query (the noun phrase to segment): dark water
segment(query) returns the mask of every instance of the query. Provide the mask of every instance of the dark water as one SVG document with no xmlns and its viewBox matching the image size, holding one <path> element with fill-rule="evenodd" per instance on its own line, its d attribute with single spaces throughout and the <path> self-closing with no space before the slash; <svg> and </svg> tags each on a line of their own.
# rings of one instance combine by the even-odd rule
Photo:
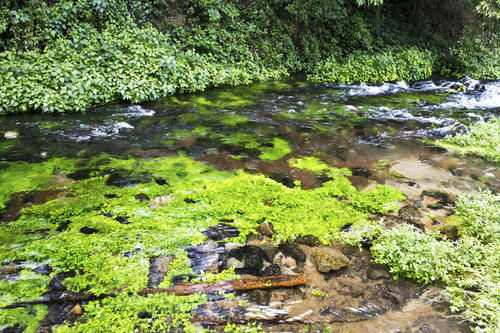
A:
<svg viewBox="0 0 500 333">
<path fill-rule="evenodd" d="M 380 85 L 358 85 L 310 84 L 297 79 L 235 88 L 215 89 L 197 94 L 174 97 L 139 105 L 110 105 L 83 113 L 56 115 L 47 114 L 3 116 L 0 120 L 0 133 L 11 131 L 18 132 L 18 138 L 12 139 L 0 138 L 0 160 L 7 161 L 19 160 L 38 161 L 53 157 L 87 156 L 104 152 L 114 155 L 156 156 L 179 152 L 198 158 L 224 152 L 238 158 L 257 158 L 265 147 L 273 147 L 273 138 L 278 137 L 288 142 L 292 150 L 304 154 L 318 152 L 331 153 L 342 160 L 342 153 L 353 149 L 365 151 L 366 147 L 388 149 L 413 143 L 417 138 L 434 138 L 464 130 L 472 122 L 498 115 L 500 108 L 500 82 L 486 83 L 470 80 L 461 81 L 468 87 L 464 92 L 449 92 L 458 83 L 449 81 L 428 81 L 409 84 L 403 82 Z"/>
</svg>

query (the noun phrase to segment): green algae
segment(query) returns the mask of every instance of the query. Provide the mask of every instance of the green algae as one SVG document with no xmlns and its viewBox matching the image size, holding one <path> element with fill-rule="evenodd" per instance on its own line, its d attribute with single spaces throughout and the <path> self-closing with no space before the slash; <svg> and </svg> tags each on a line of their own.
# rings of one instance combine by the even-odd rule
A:
<svg viewBox="0 0 500 333">
<path fill-rule="evenodd" d="M 6 168 L 1 168 L 0 177 L 0 213 L 5 208 L 8 201 L 13 194 L 19 192 L 35 190 L 48 183 L 56 174 L 64 174 L 73 171 L 75 168 L 76 159 L 71 159 L 56 158 L 40 163 L 15 162 L 5 163 Z"/>
<path fill-rule="evenodd" d="M 474 155 L 482 157 L 491 162 L 500 163 L 500 118 L 493 118 L 487 122 L 479 122 L 470 126 L 469 132 L 456 134 L 455 136 L 448 136 L 443 139 L 430 142 L 432 144 L 450 151 L 453 153 L 460 155 Z"/>
<path fill-rule="evenodd" d="M 227 91 L 222 91 L 215 93 L 206 93 L 202 96 L 198 95 L 182 96 L 172 96 L 164 100 L 164 103 L 169 104 L 186 107 L 196 108 L 199 110 L 207 111 L 207 108 L 216 109 L 226 109 L 243 107 L 254 104 L 252 100 L 248 98 L 251 95 L 246 94 L 248 97 L 239 96 Z"/>
<path fill-rule="evenodd" d="M 21 308 L 9 309 L 0 309 L 0 330 L 4 330 L 17 324 L 20 324 L 21 327 L 25 327 L 24 332 L 27 333 L 35 333 L 39 325 L 39 321 L 44 319 L 48 312 L 46 305 L 35 305 Z"/>
<path fill-rule="evenodd" d="M 291 152 L 292 150 L 290 147 L 289 143 L 285 140 L 278 138 L 273 138 L 272 143 L 272 147 L 262 147 L 260 148 L 262 152 L 259 156 L 259 158 L 265 161 L 274 161 L 280 159 Z"/>
<path fill-rule="evenodd" d="M 311 172 L 317 174 L 325 174 L 331 177 L 340 176 L 350 176 L 351 172 L 346 168 L 338 168 L 332 167 L 322 161 L 317 157 L 303 157 L 301 158 L 293 158 L 288 160 L 289 165 L 292 167 Z"/>
<path fill-rule="evenodd" d="M 4 306 L 38 298 L 47 290 L 49 280 L 58 273 L 75 272 L 62 282 L 71 291 L 98 295 L 120 292 L 119 296 L 89 303 L 85 307 L 84 320 L 72 326 L 58 327 L 58 331 L 92 331 L 100 327 L 108 331 L 129 331 L 141 326 L 146 331 L 168 330 L 172 327 L 183 327 L 186 331 L 194 330 L 189 321 L 192 311 L 205 302 L 204 296 L 178 297 L 170 294 L 141 297 L 131 294 L 148 286 L 149 259 L 154 256 L 173 256 L 168 273 L 158 287 L 170 287 L 175 276 L 194 274 L 185 248 L 203 243 L 207 238 L 202 234 L 208 227 L 219 224 L 221 220 L 230 219 L 241 234 L 227 241 L 244 243 L 248 235 L 255 233 L 262 220 L 272 222 L 275 231 L 274 242 L 282 242 L 313 234 L 325 245 L 346 224 L 363 223 L 371 213 L 382 213 L 393 208 L 392 201 L 401 199 L 400 192 L 382 187 L 359 193 L 345 176 L 348 172 L 329 166 L 316 157 L 291 160 L 290 165 L 312 172 L 325 174 L 332 179 L 314 190 L 303 190 L 299 187 L 289 188 L 263 175 L 253 175 L 242 171 L 222 172 L 185 156 L 144 159 L 119 159 L 103 154 L 90 160 L 86 166 L 95 170 L 95 177 L 56 187 L 64 192 L 64 196 L 43 204 L 26 207 L 17 221 L 0 226 L 0 262 L 4 264 L 16 261 L 23 263 L 22 279 L 14 282 L 0 282 Z M 155 179 L 161 178 L 165 182 L 150 181 L 120 188 L 106 184 L 110 173 L 116 172 L 134 177 L 146 174 Z M 201 274 L 192 280 L 212 281 L 236 278 L 233 271 L 224 271 L 218 274 Z M 46 262 L 54 269 L 49 276 L 37 275 L 32 269 Z M 149 198 L 168 197 L 160 206 L 150 206 L 147 200 L 136 200 L 138 194 Z M 143 310 L 154 316 L 148 320 L 136 317 Z"/>
<path fill-rule="evenodd" d="M 174 327 L 182 327 L 184 332 L 200 332 L 200 328 L 194 326 L 189 320 L 192 316 L 192 312 L 206 302 L 206 296 L 199 294 L 180 296 L 164 293 L 144 296 L 130 295 L 125 293 L 121 293 L 114 297 L 106 298 L 100 301 L 89 302 L 85 307 L 85 313 L 82 322 L 78 322 L 71 326 L 67 325 L 55 328 L 55 333 L 74 332 L 134 332 L 138 329 L 145 332 L 164 332 L 169 330 Z M 152 318 L 140 318 L 140 313 L 148 313 Z"/>
</svg>

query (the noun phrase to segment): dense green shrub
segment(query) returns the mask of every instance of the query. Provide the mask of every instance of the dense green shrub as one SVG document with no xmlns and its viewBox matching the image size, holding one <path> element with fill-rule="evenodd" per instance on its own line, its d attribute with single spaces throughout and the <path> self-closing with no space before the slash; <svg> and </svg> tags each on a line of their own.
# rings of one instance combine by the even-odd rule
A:
<svg viewBox="0 0 500 333">
<path fill-rule="evenodd" d="M 411 48 L 396 52 L 390 50 L 372 55 L 357 53 L 350 56 L 347 59 L 339 61 L 334 58 L 330 58 L 316 67 L 313 74 L 308 77 L 312 82 L 344 82 L 348 83 L 359 82 L 381 82 L 402 80 L 407 81 L 411 81 L 428 78 L 432 74 L 433 66 L 433 59 L 430 51 L 422 51 L 416 48 Z"/>
</svg>

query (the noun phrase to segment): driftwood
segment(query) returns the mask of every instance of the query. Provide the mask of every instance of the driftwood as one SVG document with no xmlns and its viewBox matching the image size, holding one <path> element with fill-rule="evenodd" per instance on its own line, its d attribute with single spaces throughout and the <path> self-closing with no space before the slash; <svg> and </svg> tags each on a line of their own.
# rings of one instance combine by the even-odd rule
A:
<svg viewBox="0 0 500 333">
<path fill-rule="evenodd" d="M 232 280 L 216 282 L 196 283 L 198 284 L 188 283 L 180 283 L 171 288 L 161 288 L 145 289 L 138 292 L 139 295 L 144 295 L 169 292 L 178 295 L 187 295 L 195 293 L 208 293 L 234 291 L 240 291 L 258 289 L 264 289 L 284 287 L 291 287 L 305 285 L 307 281 L 304 274 L 298 274 L 296 275 L 282 275 L 266 277 L 247 277 L 236 280 Z"/>
<path fill-rule="evenodd" d="M 297 274 L 295 275 L 281 275 L 266 277 L 246 277 L 236 280 L 221 281 L 217 282 L 193 283 L 180 283 L 170 288 L 149 288 L 141 290 L 136 294 L 143 295 L 147 295 L 161 293 L 174 293 L 177 295 L 187 295 L 195 293 L 210 293 L 221 292 L 240 291 L 258 289 L 265 289 L 285 287 L 293 287 L 307 284 L 306 278 L 304 274 Z M 15 303 L 5 307 L 3 309 L 23 307 L 36 304 L 44 304 L 68 302 L 77 303 L 84 301 L 96 300 L 116 296 L 116 294 L 107 294 L 98 296 L 81 294 L 66 294 L 55 296 L 48 296 L 30 301 Z"/>
</svg>

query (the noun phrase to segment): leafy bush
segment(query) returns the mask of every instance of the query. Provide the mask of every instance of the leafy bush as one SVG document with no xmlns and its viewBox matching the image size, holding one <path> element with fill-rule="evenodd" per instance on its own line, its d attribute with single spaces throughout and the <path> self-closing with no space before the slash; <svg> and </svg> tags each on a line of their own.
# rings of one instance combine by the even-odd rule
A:
<svg viewBox="0 0 500 333">
<path fill-rule="evenodd" d="M 443 297 L 451 304 L 451 310 L 473 323 L 473 330 L 477 332 L 498 332 L 500 328 L 500 277 L 498 267 L 500 260 L 500 196 L 484 192 L 474 196 L 461 196 L 457 206 L 457 226 L 461 238 L 453 242 L 434 233 L 424 233 L 412 226 L 404 224 L 391 230 L 375 232 L 378 236 L 371 249 L 375 261 L 389 266 L 395 277 L 402 276 L 414 279 L 423 283 L 442 281 L 447 285 Z M 357 237 L 351 237 L 352 241 Z"/>
<path fill-rule="evenodd" d="M 456 68 L 455 75 L 460 76 L 468 76 L 479 79 L 486 79 L 495 80 L 500 78 L 500 34 L 498 28 L 496 32 L 486 32 L 476 33 L 468 26 L 457 44 L 451 51 L 456 62 L 455 67 Z"/>
<path fill-rule="evenodd" d="M 351 55 L 343 61 L 339 61 L 334 58 L 330 58 L 320 64 L 313 70 L 313 74 L 309 75 L 308 79 L 314 82 L 344 82 L 348 83 L 359 82 L 376 82 L 397 81 L 402 80 L 407 81 L 411 81 L 428 78 L 432 74 L 433 66 L 433 59 L 429 51 L 422 51 L 416 48 L 410 48 L 397 52 L 389 50 L 373 55 L 369 55 L 357 53 Z"/>
</svg>

